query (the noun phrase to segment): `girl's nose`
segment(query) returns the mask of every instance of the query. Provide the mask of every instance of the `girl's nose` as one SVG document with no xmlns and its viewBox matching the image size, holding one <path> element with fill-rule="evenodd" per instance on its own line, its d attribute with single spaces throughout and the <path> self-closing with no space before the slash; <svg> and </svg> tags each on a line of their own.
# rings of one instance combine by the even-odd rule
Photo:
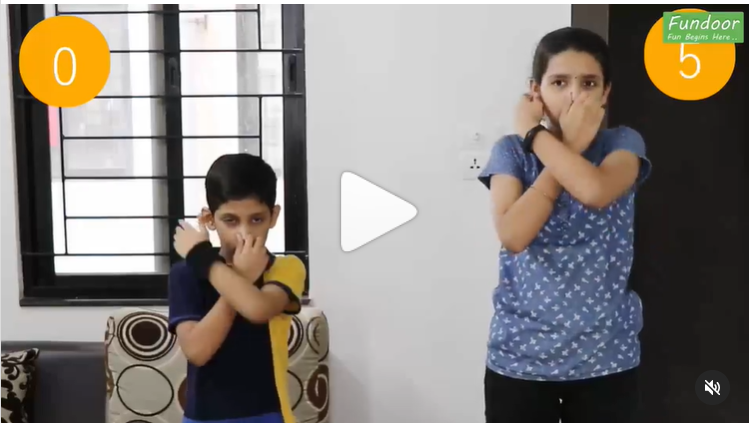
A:
<svg viewBox="0 0 749 423">
<path fill-rule="evenodd" d="M 578 98 L 582 91 L 579 87 L 575 86 L 570 89 L 570 97 L 571 101 L 574 101 Z"/>
</svg>

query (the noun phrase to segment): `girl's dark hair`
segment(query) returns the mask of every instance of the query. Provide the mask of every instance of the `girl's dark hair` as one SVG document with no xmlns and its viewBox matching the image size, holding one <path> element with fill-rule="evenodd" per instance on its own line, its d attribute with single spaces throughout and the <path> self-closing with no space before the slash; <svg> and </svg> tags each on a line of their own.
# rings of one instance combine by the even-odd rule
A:
<svg viewBox="0 0 749 423">
<path fill-rule="evenodd" d="M 260 157 L 244 153 L 222 155 L 213 163 L 208 172 L 205 181 L 205 187 L 208 206 L 213 214 L 220 206 L 229 201 L 242 200 L 253 198 L 267 205 L 270 209 L 276 205 L 276 196 L 277 178 L 273 168 Z"/>
<path fill-rule="evenodd" d="M 587 53 L 594 57 L 601 67 L 605 86 L 610 83 L 611 64 L 610 59 L 609 48 L 606 42 L 602 37 L 590 30 L 579 28 L 566 27 L 551 32 L 545 35 L 540 41 L 535 51 L 532 68 L 532 76 L 535 82 L 540 83 L 548 67 L 549 61 L 556 55 L 565 51 L 570 50 Z"/>
</svg>

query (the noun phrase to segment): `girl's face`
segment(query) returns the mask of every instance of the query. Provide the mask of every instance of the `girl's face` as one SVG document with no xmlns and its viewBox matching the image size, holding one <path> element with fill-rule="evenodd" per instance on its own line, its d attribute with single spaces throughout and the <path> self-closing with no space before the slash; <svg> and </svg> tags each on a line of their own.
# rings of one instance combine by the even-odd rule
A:
<svg viewBox="0 0 749 423">
<path fill-rule="evenodd" d="M 588 53 L 568 50 L 554 56 L 550 59 L 545 73 L 540 83 L 534 80 L 531 84 L 532 91 L 539 93 L 545 106 L 545 113 L 551 124 L 555 126 L 559 125 L 559 118 L 562 113 L 578 95 L 586 91 L 595 96 L 599 96 L 605 106 L 611 85 L 605 87 L 601 66 L 593 56 Z"/>
</svg>

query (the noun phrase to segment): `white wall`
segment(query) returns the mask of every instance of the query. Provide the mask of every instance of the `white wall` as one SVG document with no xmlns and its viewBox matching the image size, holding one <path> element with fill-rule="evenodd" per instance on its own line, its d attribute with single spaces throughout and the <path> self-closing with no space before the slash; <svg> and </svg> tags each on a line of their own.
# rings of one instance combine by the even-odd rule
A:
<svg viewBox="0 0 749 423">
<path fill-rule="evenodd" d="M 456 165 L 460 144 L 478 131 L 493 139 L 502 128 L 511 129 L 514 104 L 526 85 L 533 49 L 543 33 L 570 24 L 571 10 L 569 6 L 311 6 L 307 8 L 308 139 L 311 267 L 314 298 L 330 317 L 331 333 L 333 421 L 337 423 L 480 422 L 483 417 L 483 364 L 491 307 L 491 292 L 497 281 L 497 245 L 488 213 L 488 193 L 477 181 L 464 181 Z M 353 171 L 414 203 L 421 212 L 414 221 L 353 253 L 342 253 L 339 247 L 339 179 L 342 171 Z"/>
<path fill-rule="evenodd" d="M 543 33 L 570 24 L 570 6 L 317 6 L 307 6 L 308 162 L 312 296 L 328 315 L 331 326 L 332 416 L 335 423 L 480 422 L 483 415 L 482 379 L 486 337 L 491 309 L 490 297 L 497 278 L 497 246 L 489 218 L 487 192 L 475 181 L 462 181 L 457 159 L 459 148 L 477 131 L 490 141 L 511 128 L 514 103 L 526 84 L 533 47 Z M 10 81 L 0 80 L 0 147 L 1 221 L 2 339 L 101 340 L 106 309 L 19 308 L 18 301 L 19 274 L 15 198 L 12 122 L 10 111 Z M 383 238 L 352 253 L 342 254 L 339 245 L 339 178 L 342 171 L 353 171 L 414 203 L 421 213 L 415 220 Z M 6 15 L 4 6 L 0 11 L 0 75 L 9 75 Z"/>
</svg>

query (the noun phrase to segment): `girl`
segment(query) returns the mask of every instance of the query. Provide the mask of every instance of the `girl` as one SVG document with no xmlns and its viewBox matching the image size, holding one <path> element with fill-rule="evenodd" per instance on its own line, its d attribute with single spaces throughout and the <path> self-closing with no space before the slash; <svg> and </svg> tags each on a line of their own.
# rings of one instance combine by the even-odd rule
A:
<svg viewBox="0 0 749 423">
<path fill-rule="evenodd" d="M 640 358 L 639 332 L 642 326 L 642 306 L 638 295 L 627 286 L 633 257 L 634 196 L 637 187 L 649 176 L 651 164 L 646 157 L 644 141 L 635 130 L 625 127 L 600 130 L 611 85 L 609 51 L 605 41 L 593 32 L 576 28 L 564 28 L 545 35 L 539 43 L 534 58 L 531 91 L 520 100 L 516 111 L 515 128 L 518 135 L 506 136 L 494 146 L 489 162 L 479 179 L 491 192 L 493 221 L 501 244 L 499 285 L 494 292 L 495 313 L 491 322 L 485 381 L 485 410 L 487 423 L 616 423 L 634 422 L 639 400 L 636 369 Z"/>
</svg>

